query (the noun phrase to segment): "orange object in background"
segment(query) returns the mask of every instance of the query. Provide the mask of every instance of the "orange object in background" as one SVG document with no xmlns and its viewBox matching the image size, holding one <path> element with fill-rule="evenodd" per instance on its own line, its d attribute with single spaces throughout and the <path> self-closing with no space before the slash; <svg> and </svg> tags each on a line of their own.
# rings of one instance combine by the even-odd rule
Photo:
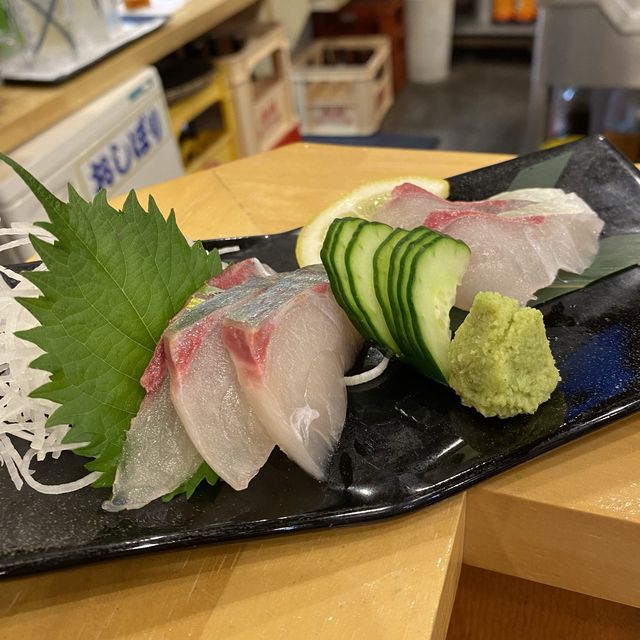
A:
<svg viewBox="0 0 640 640">
<path fill-rule="evenodd" d="M 509 22 L 515 19 L 516 13 L 515 0 L 493 0 L 493 4 L 492 17 L 494 22 Z"/>
<path fill-rule="evenodd" d="M 132 10 L 149 7 L 150 5 L 150 0 L 124 0 L 125 9 Z"/>
<path fill-rule="evenodd" d="M 536 0 L 516 0 L 515 5 L 515 18 L 517 22 L 531 22 L 535 21 L 537 13 Z"/>
<path fill-rule="evenodd" d="M 527 23 L 532 22 L 536 19 L 537 11 L 536 0 L 493 0 L 493 8 L 492 13 L 493 21 L 501 23 L 510 22 L 514 22 Z"/>
</svg>

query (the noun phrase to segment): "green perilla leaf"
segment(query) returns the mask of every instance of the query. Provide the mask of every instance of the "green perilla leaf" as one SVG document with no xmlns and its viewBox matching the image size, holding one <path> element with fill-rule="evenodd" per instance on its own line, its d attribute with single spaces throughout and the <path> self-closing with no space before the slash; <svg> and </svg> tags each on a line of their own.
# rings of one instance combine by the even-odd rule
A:
<svg viewBox="0 0 640 640">
<path fill-rule="evenodd" d="M 104 190 L 88 203 L 70 186 L 68 203 L 59 200 L 22 167 L 1 153 L 0 158 L 14 169 L 43 205 L 50 221 L 36 223 L 54 236 L 54 244 L 32 237 L 32 244 L 46 266 L 47 271 L 25 272 L 25 277 L 42 291 L 38 298 L 22 298 L 18 301 L 33 314 L 41 325 L 18 334 L 37 345 L 45 352 L 32 363 L 33 367 L 51 372 L 50 381 L 34 391 L 32 396 L 46 398 L 60 405 L 49 418 L 48 425 L 71 424 L 66 442 L 87 442 L 86 446 L 75 452 L 94 458 L 86 467 L 103 473 L 96 486 L 111 486 L 129 422 L 136 414 L 144 393 L 139 381 L 167 324 L 205 280 L 221 272 L 220 259 L 216 252 L 208 254 L 199 242 L 190 246 L 177 227 L 173 210 L 166 221 L 151 197 L 146 212 L 138 202 L 134 192 L 130 193 L 121 212 L 109 206 Z"/>
</svg>

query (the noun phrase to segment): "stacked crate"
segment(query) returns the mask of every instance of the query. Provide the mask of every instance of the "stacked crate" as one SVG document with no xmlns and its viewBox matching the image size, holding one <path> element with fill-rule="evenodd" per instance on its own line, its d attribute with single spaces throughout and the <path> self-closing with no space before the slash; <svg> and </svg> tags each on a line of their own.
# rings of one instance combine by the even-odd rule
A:
<svg viewBox="0 0 640 640">
<path fill-rule="evenodd" d="M 210 81 L 200 90 L 172 102 L 169 110 L 172 129 L 175 137 L 179 140 L 181 153 L 185 170 L 190 173 L 219 165 L 238 158 L 236 125 L 232 102 L 224 70 L 218 69 L 213 74 Z M 217 116 L 210 113 L 214 108 L 217 112 Z"/>
<path fill-rule="evenodd" d="M 268 150 L 299 138 L 299 123 L 294 111 L 291 77 L 291 65 L 288 41 L 281 25 L 273 23 L 245 23 L 214 30 L 211 35 L 211 46 L 219 53 L 214 57 L 217 67 L 225 72 L 232 101 L 236 125 L 238 148 L 241 157 Z M 220 55 L 225 42 L 232 44 L 231 53 Z"/>
<path fill-rule="evenodd" d="M 297 107 L 301 120 L 301 127 L 303 135 L 334 136 L 368 136 L 377 131 L 384 116 L 393 102 L 393 84 L 389 40 L 384 36 L 355 36 L 317 39 L 296 60 L 293 73 L 294 87 Z"/>
<path fill-rule="evenodd" d="M 314 12 L 312 16 L 314 33 L 317 37 L 324 37 L 377 34 L 386 36 L 390 39 L 393 65 L 394 89 L 396 93 L 402 88 L 406 81 L 405 35 L 404 20 L 404 0 L 352 0 L 336 12 Z"/>
</svg>

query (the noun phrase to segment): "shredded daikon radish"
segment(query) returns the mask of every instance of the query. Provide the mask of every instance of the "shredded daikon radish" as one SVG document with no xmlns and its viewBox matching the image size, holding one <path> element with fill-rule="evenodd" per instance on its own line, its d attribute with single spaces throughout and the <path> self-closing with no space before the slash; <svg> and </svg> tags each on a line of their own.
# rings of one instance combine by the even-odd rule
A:
<svg viewBox="0 0 640 640">
<path fill-rule="evenodd" d="M 15 336 L 15 332 L 36 326 L 37 322 L 26 309 L 16 302 L 15 296 L 34 297 L 39 295 L 38 289 L 26 280 L 22 274 L 8 267 L 0 265 L 0 272 L 18 283 L 13 288 L 0 276 L 0 466 L 5 466 L 15 487 L 20 490 L 25 483 L 40 493 L 55 494 L 78 490 L 92 483 L 100 476 L 99 472 L 90 473 L 77 481 L 55 485 L 44 485 L 33 478 L 30 466 L 34 456 L 39 463 L 49 456 L 57 460 L 62 451 L 80 448 L 83 444 L 62 445 L 62 440 L 69 429 L 68 425 L 45 426 L 47 418 L 58 406 L 49 400 L 28 397 L 33 390 L 48 381 L 49 373 L 29 368 L 29 364 L 43 352 L 38 347 Z M 0 238 L 14 235 L 15 239 L 0 245 L 0 263 L 2 252 L 21 246 L 30 246 L 29 233 L 47 240 L 52 236 L 42 229 L 26 225 L 17 225 L 8 229 L 0 229 Z M 17 439 L 29 443 L 25 453 L 21 454 L 15 446 Z M 41 264 L 37 269 L 45 269 Z"/>
<path fill-rule="evenodd" d="M 354 386 L 368 382 L 380 376 L 386 369 L 390 358 L 384 357 L 376 366 L 369 370 L 353 376 L 345 376 L 344 379 L 346 386 Z"/>
<path fill-rule="evenodd" d="M 240 246 L 238 245 L 232 245 L 230 246 L 229 246 L 218 248 L 218 251 L 219 255 L 222 255 L 230 253 L 234 253 L 240 251 Z"/>
<path fill-rule="evenodd" d="M 4 435 L 0 437 L 0 466 L 4 465 L 7 469 L 10 477 L 17 489 L 20 490 L 24 484 L 19 472 L 19 466 L 21 463 L 21 457 L 9 439 Z"/>
<path fill-rule="evenodd" d="M 37 453 L 34 449 L 30 449 L 21 460 L 21 464 L 19 469 L 22 477 L 26 483 L 32 488 L 41 493 L 50 494 L 59 494 L 73 492 L 90 485 L 94 482 L 102 475 L 101 472 L 91 472 L 82 478 L 72 482 L 54 485 L 45 485 L 35 480 L 32 476 L 33 472 L 29 467 L 31 460 Z M 59 445 L 56 447 L 52 447 L 50 451 L 58 451 L 71 450 L 81 445 Z"/>
</svg>

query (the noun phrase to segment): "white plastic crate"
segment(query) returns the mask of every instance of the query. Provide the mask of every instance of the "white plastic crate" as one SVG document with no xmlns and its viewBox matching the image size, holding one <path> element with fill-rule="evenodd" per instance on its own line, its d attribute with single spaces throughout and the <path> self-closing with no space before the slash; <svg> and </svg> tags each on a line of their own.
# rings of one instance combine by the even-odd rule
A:
<svg viewBox="0 0 640 640">
<path fill-rule="evenodd" d="M 222 30 L 215 30 L 212 35 L 214 39 L 231 34 L 243 44 L 238 52 L 216 58 L 216 64 L 225 69 L 236 117 L 238 149 L 241 156 L 251 155 L 274 148 L 297 124 L 293 101 L 291 81 L 291 64 L 288 40 L 281 25 L 274 23 L 249 23 L 226 27 Z"/>
<path fill-rule="evenodd" d="M 389 39 L 385 36 L 355 36 L 318 39 L 304 51 L 296 61 L 293 70 L 293 81 L 297 110 L 301 120 L 301 132 L 306 135 L 334 136 L 349 135 L 371 135 L 377 131 L 384 116 L 393 102 L 393 83 Z"/>
</svg>

